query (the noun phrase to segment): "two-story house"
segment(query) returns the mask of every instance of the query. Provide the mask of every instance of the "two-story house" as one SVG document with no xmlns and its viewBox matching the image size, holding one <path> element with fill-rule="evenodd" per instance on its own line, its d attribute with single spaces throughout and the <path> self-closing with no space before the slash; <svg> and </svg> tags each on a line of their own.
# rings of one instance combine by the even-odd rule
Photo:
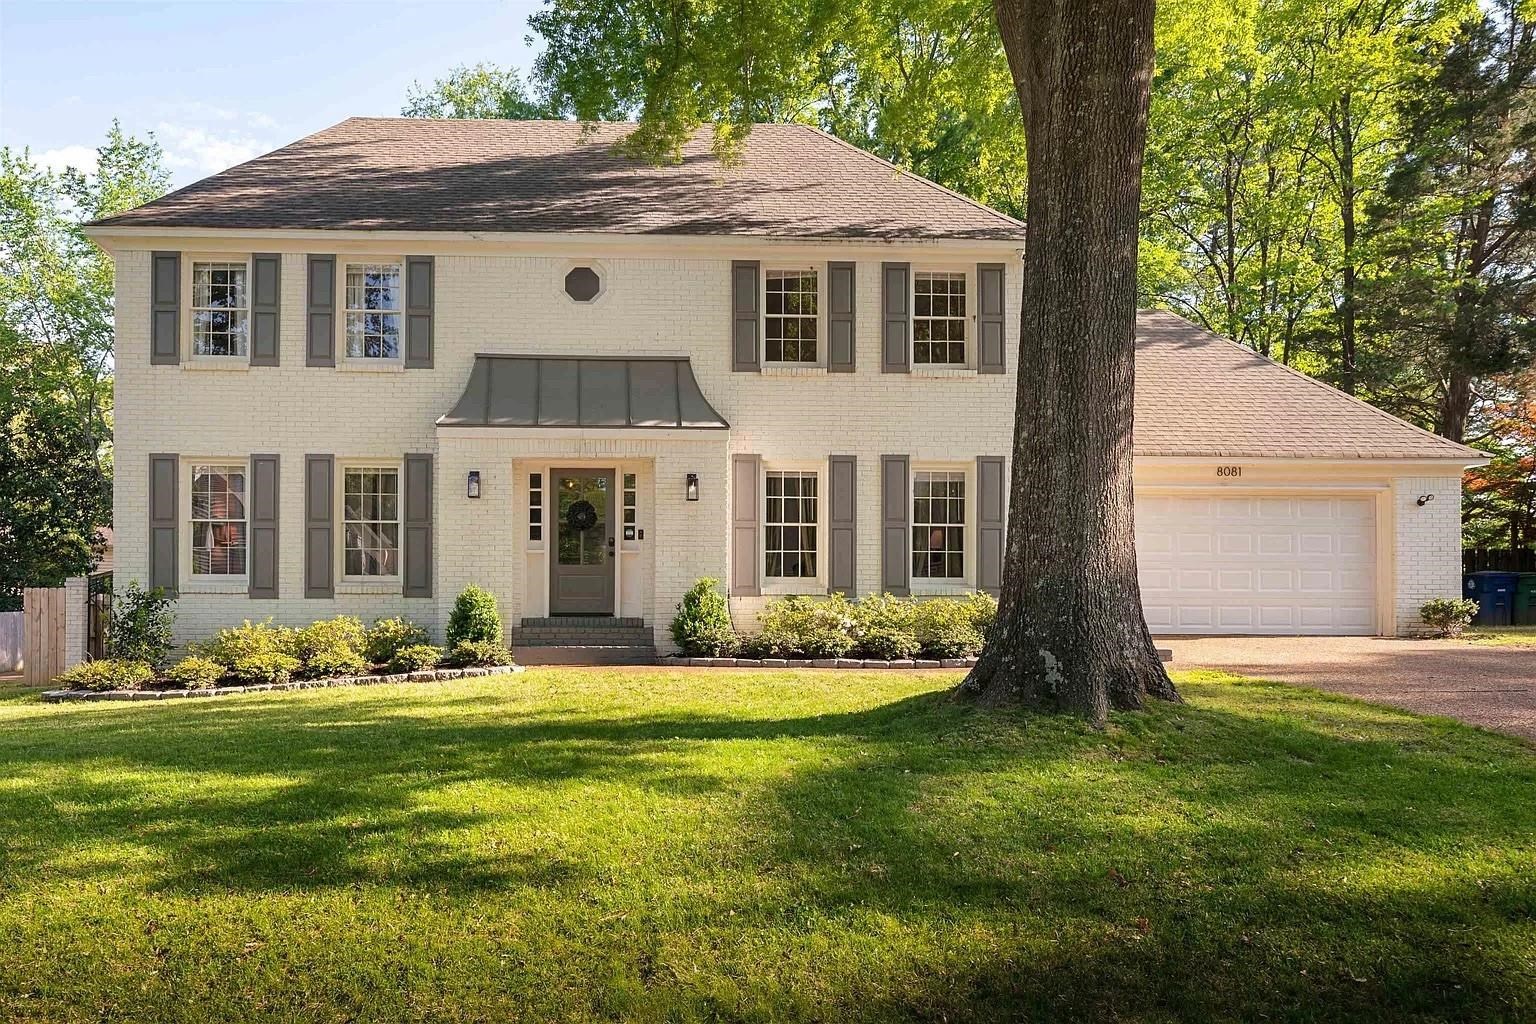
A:
<svg viewBox="0 0 1536 1024">
<path fill-rule="evenodd" d="M 1023 225 L 806 126 L 758 125 L 736 163 L 721 165 L 703 131 L 674 166 L 639 164 L 613 151 L 627 125 L 355 118 L 90 228 L 117 266 L 115 518 L 117 574 L 178 593 L 178 634 L 189 639 L 250 617 L 296 624 L 339 613 L 406 616 L 440 632 L 457 592 L 472 582 L 493 591 L 510 623 L 557 630 L 564 643 L 668 643 L 665 626 L 685 589 L 703 575 L 724 580 L 738 624 L 749 628 L 764 601 L 778 594 L 948 594 L 1000 583 L 1014 398 Z M 1479 454 L 1419 430 L 1163 312 L 1140 317 L 1135 432 L 1138 538 L 1147 614 L 1154 632 L 1389 633 L 1410 629 L 1422 600 L 1459 593 L 1459 475 Z"/>
</svg>

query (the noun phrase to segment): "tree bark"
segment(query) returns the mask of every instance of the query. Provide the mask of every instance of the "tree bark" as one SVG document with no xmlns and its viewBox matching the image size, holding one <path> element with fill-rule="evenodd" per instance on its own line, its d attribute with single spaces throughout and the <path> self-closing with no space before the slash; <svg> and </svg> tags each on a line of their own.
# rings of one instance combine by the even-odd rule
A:
<svg viewBox="0 0 1536 1024">
<path fill-rule="evenodd" d="M 1027 143 L 1028 191 L 1014 452 L 1004 576 L 997 625 L 977 664 L 956 692 L 987 706 L 1018 705 L 1079 713 L 1102 725 L 1109 709 L 1140 709 L 1147 697 L 1178 700 L 1145 626 L 1137 581 L 1132 492 L 1132 435 L 1138 217 L 1153 50 L 1153 0 L 995 0 L 995 11 L 1023 112 Z"/>
</svg>

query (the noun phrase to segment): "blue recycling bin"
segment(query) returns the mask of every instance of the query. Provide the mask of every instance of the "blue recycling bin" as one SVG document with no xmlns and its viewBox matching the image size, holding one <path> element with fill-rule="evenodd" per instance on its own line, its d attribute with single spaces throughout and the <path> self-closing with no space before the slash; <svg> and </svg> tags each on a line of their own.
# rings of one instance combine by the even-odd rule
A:
<svg viewBox="0 0 1536 1024">
<path fill-rule="evenodd" d="M 1481 571 L 1465 574 L 1463 596 L 1478 602 L 1479 609 L 1471 624 L 1477 626 L 1508 626 L 1512 624 L 1513 608 L 1520 574 L 1512 572 Z"/>
</svg>

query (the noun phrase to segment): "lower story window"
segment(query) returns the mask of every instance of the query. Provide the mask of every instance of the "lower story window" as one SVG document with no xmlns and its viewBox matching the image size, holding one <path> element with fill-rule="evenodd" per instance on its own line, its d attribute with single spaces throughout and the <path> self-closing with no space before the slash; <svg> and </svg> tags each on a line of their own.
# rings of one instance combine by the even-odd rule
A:
<svg viewBox="0 0 1536 1024">
<path fill-rule="evenodd" d="M 787 472 L 771 471 L 766 474 L 765 557 L 765 576 L 771 578 L 815 578 L 817 574 L 817 539 L 818 501 L 817 474 L 813 472 Z"/>
<path fill-rule="evenodd" d="M 352 577 L 387 577 L 399 575 L 399 474 L 396 468 L 353 468 L 344 471 L 344 575 Z"/>
<path fill-rule="evenodd" d="M 935 579 L 958 580 L 964 577 L 965 487 L 964 473 L 959 471 L 921 471 L 914 474 L 912 530 L 912 576 L 916 579 Z"/>
<path fill-rule="evenodd" d="M 191 496 L 192 574 L 196 576 L 224 576 L 243 575 L 246 571 L 246 468 L 242 465 L 219 465 L 201 464 L 192 466 Z"/>
</svg>

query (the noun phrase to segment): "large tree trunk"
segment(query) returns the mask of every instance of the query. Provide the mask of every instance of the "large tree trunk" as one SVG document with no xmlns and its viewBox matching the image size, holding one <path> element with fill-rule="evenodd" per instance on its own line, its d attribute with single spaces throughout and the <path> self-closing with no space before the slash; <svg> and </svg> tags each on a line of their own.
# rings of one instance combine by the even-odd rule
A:
<svg viewBox="0 0 1536 1024">
<path fill-rule="evenodd" d="M 1025 120 L 1028 168 L 1027 226 L 1012 480 L 1004 577 L 997 628 L 958 694 L 987 705 L 1020 705 L 1076 712 L 1102 724 L 1109 708 L 1139 709 L 1147 696 L 1178 700 L 1145 626 L 1137 583 L 1132 501 L 1132 431 L 1138 215 L 1152 57 L 1153 0 L 996 0 L 995 8 Z"/>
</svg>

